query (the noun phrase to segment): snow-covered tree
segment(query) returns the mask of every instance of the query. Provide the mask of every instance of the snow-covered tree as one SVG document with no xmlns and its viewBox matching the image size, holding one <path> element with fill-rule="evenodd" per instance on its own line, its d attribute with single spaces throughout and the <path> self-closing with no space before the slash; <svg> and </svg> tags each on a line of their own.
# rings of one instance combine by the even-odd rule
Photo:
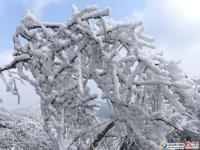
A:
<svg viewBox="0 0 200 150">
<path fill-rule="evenodd" d="M 5 83 L 8 90 L 20 98 L 16 84 L 17 74 L 21 79 L 26 81 L 34 87 L 37 93 L 41 98 L 41 110 L 44 128 L 56 150 L 75 149 L 111 149 L 123 147 L 127 140 L 129 144 L 125 144 L 128 150 L 136 140 L 141 149 L 159 149 L 159 145 L 160 141 L 166 140 L 166 135 L 174 130 L 181 130 L 187 127 L 192 127 L 193 131 L 197 132 L 199 122 L 198 117 L 198 113 L 200 106 L 199 98 L 196 98 L 193 81 L 187 78 L 178 67 L 178 63 L 165 60 L 162 55 L 154 50 L 153 39 L 143 33 L 144 28 L 142 22 L 118 22 L 104 18 L 109 15 L 109 9 L 99 10 L 97 6 L 90 6 L 80 11 L 74 6 L 72 6 L 72 17 L 67 20 L 64 24 L 41 22 L 28 12 L 24 16 L 13 38 L 14 46 L 13 61 L 4 67 L 0 68 L 1 78 Z M 99 105 L 96 100 L 98 96 L 90 94 L 90 89 L 88 85 L 88 80 L 94 80 L 103 93 L 101 98 L 107 101 L 111 114 L 109 122 L 103 123 L 98 119 L 97 114 Z M 4 76 L 4 71 L 9 71 L 9 82 Z"/>
</svg>

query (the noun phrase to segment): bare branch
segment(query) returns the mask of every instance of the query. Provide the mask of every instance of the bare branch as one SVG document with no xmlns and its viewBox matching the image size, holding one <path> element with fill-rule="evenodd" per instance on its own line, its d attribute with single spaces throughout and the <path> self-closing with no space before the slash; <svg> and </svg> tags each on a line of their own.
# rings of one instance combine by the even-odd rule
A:
<svg viewBox="0 0 200 150">
<path fill-rule="evenodd" d="M 95 139 L 92 143 L 89 148 L 89 150 L 93 150 L 98 146 L 101 141 L 110 130 L 114 127 L 115 123 L 113 122 L 109 123 L 104 129 L 105 130 L 103 130 L 97 135 Z"/>
</svg>

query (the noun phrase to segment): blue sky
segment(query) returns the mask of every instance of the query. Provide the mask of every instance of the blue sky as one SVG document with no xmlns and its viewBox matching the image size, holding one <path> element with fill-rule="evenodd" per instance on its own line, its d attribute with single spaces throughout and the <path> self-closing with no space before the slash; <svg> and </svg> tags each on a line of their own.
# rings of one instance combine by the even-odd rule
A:
<svg viewBox="0 0 200 150">
<path fill-rule="evenodd" d="M 157 51 L 164 51 L 164 57 L 171 60 L 182 60 L 180 66 L 185 72 L 191 76 L 195 75 L 200 76 L 200 69 L 197 68 L 200 64 L 200 8 L 200 0 L 0 0 L 0 66 L 5 64 L 12 59 L 11 54 L 13 48 L 12 37 L 26 9 L 28 9 L 38 18 L 43 21 L 56 22 L 65 22 L 71 14 L 70 7 L 73 4 L 77 5 L 80 9 L 92 4 L 99 5 L 100 8 L 110 7 L 111 9 L 110 18 L 114 18 L 116 20 L 123 20 L 127 15 L 129 19 L 135 21 L 141 20 L 144 22 L 145 32 L 155 38 L 155 45 L 157 45 Z M 34 94 L 34 90 L 28 86 L 21 86 L 22 100 L 23 100 L 22 105 L 18 106 L 16 104 L 16 98 L 5 92 L 4 85 L 0 82 L 1 97 L 9 100 L 3 105 L 11 109 L 25 107 L 30 105 L 39 101 L 39 98 Z"/>
</svg>

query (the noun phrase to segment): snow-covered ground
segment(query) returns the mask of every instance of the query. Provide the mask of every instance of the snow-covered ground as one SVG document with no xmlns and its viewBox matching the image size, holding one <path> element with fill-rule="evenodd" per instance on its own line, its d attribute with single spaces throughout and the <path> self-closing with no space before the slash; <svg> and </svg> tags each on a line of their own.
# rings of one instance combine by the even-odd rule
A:
<svg viewBox="0 0 200 150">
<path fill-rule="evenodd" d="M 49 142 L 48 137 L 44 131 L 42 127 L 42 123 L 37 120 L 31 117 L 26 116 L 25 113 L 21 113 L 11 112 L 8 111 L 3 108 L 0 108 L 0 150 L 5 150 L 10 149 L 15 150 L 26 149 L 35 150 L 50 149 L 51 145 L 50 140 Z"/>
</svg>

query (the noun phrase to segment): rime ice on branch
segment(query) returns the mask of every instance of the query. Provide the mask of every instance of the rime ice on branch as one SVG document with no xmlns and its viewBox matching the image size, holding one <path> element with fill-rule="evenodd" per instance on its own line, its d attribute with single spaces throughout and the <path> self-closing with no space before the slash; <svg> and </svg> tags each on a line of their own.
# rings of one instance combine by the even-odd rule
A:
<svg viewBox="0 0 200 150">
<path fill-rule="evenodd" d="M 28 12 L 24 16 L 13 38 L 14 44 L 14 60 L 8 65 L 0 69 L 2 79 L 13 94 L 18 94 L 16 86 L 13 86 L 15 79 L 10 82 L 6 82 L 3 73 L 7 70 L 15 69 L 18 73 L 19 77 L 34 86 L 37 93 L 41 98 L 41 108 L 45 131 L 47 132 L 53 144 L 55 149 L 60 150 L 81 148 L 79 149 L 109 148 L 114 149 L 116 145 L 122 148 L 124 139 L 138 140 L 143 149 L 147 148 L 158 149 L 159 140 L 164 140 L 166 135 L 174 129 L 177 130 L 184 128 L 187 124 L 182 125 L 181 123 L 184 119 L 188 122 L 198 123 L 197 114 L 199 99 L 194 98 L 194 94 L 192 90 L 192 82 L 184 76 L 182 72 L 178 67 L 177 63 L 163 59 L 162 55 L 155 52 L 152 38 L 143 33 L 144 28 L 142 22 L 133 23 L 129 22 L 118 23 L 104 18 L 109 15 L 109 9 L 99 10 L 97 6 L 90 6 L 80 11 L 74 6 L 72 7 L 73 15 L 63 24 L 41 22 Z M 107 100 L 110 109 L 112 113 L 111 122 L 107 126 L 99 121 L 96 114 L 99 106 L 95 100 L 98 95 L 91 95 L 87 83 L 90 78 L 94 80 L 103 92 L 102 99 Z M 21 38 L 26 41 L 22 43 Z M 31 73 L 32 77 L 27 74 Z"/>
</svg>

